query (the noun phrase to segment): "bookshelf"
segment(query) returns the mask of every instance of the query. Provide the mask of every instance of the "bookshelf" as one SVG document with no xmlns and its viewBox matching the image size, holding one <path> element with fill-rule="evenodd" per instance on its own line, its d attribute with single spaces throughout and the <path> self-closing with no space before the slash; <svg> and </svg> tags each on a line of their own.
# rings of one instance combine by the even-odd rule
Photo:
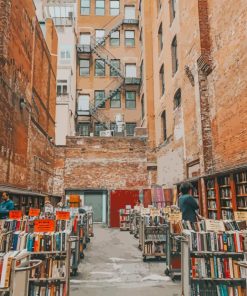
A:
<svg viewBox="0 0 247 296">
<path fill-rule="evenodd" d="M 236 206 L 238 211 L 247 211 L 247 170 L 240 172 L 235 174 L 234 177 L 235 184 L 236 202 Z"/>
<path fill-rule="evenodd" d="M 246 279 L 243 278 L 238 263 L 242 261 L 245 258 L 247 249 L 237 232 L 233 231 L 220 233 L 200 232 L 195 232 L 186 230 L 183 234 L 185 236 L 181 239 L 182 245 L 182 290 L 184 296 L 199 295 L 231 295 L 246 296 Z M 214 239 L 209 239 L 206 246 L 201 238 L 211 236 L 216 236 L 216 240 L 222 241 L 222 244 L 218 244 Z M 224 237 L 228 237 L 235 236 L 235 240 L 230 240 L 224 243 Z"/>
<path fill-rule="evenodd" d="M 220 206 L 218 197 L 218 193 L 217 188 L 218 186 L 216 178 L 210 178 L 205 180 L 206 189 L 206 193 L 207 211 L 207 217 L 210 219 L 220 219 L 220 210 L 219 206 Z"/>
<path fill-rule="evenodd" d="M 232 220 L 233 218 L 233 213 L 234 209 L 233 205 L 233 201 L 231 176 L 229 175 L 224 175 L 219 177 L 218 178 L 218 185 L 220 202 L 221 216 L 222 219 L 225 220 Z"/>
</svg>

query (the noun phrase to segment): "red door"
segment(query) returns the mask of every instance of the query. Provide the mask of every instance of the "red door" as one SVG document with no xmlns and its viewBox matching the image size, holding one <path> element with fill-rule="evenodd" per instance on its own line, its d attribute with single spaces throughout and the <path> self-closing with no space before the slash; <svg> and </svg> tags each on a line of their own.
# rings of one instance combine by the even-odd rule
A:
<svg viewBox="0 0 247 296">
<path fill-rule="evenodd" d="M 139 198 L 139 191 L 137 190 L 113 190 L 115 191 L 111 191 L 110 198 L 110 227 L 118 227 L 120 226 L 119 219 L 119 210 L 125 208 L 126 205 L 131 205 L 132 209 L 134 207 Z"/>
<path fill-rule="evenodd" d="M 151 189 L 144 189 L 143 192 L 143 204 L 145 208 L 148 208 L 149 205 L 152 205 L 152 196 Z"/>
</svg>

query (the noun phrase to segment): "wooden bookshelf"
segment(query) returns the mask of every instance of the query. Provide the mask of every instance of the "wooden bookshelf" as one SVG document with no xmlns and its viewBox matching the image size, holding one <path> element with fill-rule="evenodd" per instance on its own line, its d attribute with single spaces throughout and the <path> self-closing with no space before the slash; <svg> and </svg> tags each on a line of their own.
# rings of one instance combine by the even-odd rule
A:
<svg viewBox="0 0 247 296">
<path fill-rule="evenodd" d="M 247 170 L 244 171 L 240 172 L 239 172 L 234 175 L 235 187 L 236 200 L 236 204 L 237 210 L 242 211 L 244 210 L 245 212 L 247 209 Z"/>
<path fill-rule="evenodd" d="M 220 205 L 218 195 L 218 188 L 217 179 L 215 178 L 209 178 L 205 180 L 206 192 L 205 190 L 206 194 L 207 216 L 209 219 L 220 219 Z"/>
</svg>

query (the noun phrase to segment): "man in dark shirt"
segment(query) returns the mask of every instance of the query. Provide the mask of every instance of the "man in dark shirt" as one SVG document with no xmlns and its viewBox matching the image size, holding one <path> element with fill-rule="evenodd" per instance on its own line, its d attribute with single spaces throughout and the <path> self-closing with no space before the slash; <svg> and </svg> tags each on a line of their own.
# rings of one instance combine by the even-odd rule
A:
<svg viewBox="0 0 247 296">
<path fill-rule="evenodd" d="M 2 193 L 2 197 L 3 201 L 0 204 L 0 219 L 7 219 L 9 215 L 9 211 L 12 210 L 14 210 L 14 204 L 12 200 L 10 200 L 8 192 L 4 192 Z"/>
<path fill-rule="evenodd" d="M 192 222 L 196 222 L 197 220 L 197 212 L 196 212 L 199 208 L 199 207 L 196 201 L 192 195 L 192 193 L 193 187 L 191 183 L 187 182 L 185 182 L 180 186 L 180 190 L 181 194 L 179 198 L 178 203 L 180 209 L 182 213 L 182 219 L 188 221 Z"/>
</svg>

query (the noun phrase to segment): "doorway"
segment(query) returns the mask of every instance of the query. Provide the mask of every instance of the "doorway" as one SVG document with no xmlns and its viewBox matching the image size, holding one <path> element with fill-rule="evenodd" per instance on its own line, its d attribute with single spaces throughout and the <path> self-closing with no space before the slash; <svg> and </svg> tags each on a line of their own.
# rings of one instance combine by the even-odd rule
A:
<svg viewBox="0 0 247 296">
<path fill-rule="evenodd" d="M 86 206 L 90 206 L 93 208 L 94 218 L 94 222 L 98 223 L 102 223 L 104 222 L 103 219 L 104 214 L 103 211 L 103 194 L 101 193 L 92 193 L 88 192 L 84 194 L 84 205 Z"/>
</svg>

